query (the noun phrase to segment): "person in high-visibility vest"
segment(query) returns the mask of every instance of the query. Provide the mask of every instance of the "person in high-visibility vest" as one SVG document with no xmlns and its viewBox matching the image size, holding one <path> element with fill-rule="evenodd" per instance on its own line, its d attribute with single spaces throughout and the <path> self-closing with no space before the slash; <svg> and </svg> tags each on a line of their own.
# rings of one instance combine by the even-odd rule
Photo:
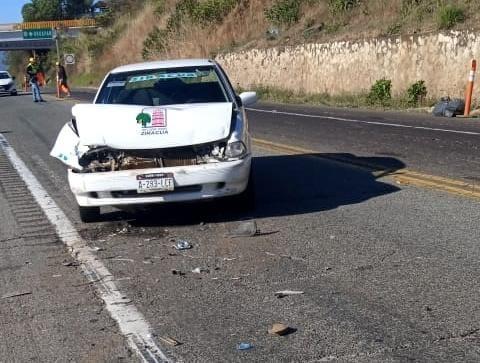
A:
<svg viewBox="0 0 480 363">
<path fill-rule="evenodd" d="M 56 62 L 57 70 L 57 75 L 59 91 L 59 96 L 62 92 L 68 95 L 67 96 L 67 97 L 71 97 L 71 93 L 67 83 L 67 76 L 66 71 L 64 66 L 58 62 Z"/>
<path fill-rule="evenodd" d="M 29 59 L 29 61 L 28 65 L 26 69 L 27 79 L 30 85 L 32 90 L 32 94 L 34 102 L 45 102 L 41 95 L 38 83 L 37 72 L 38 74 L 38 67 L 34 58 L 33 57 Z"/>
</svg>

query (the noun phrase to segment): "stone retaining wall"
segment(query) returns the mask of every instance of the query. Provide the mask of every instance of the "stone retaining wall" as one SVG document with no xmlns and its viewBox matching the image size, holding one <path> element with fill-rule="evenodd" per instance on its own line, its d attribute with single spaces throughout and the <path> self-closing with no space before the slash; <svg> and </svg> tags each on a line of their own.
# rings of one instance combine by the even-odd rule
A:
<svg viewBox="0 0 480 363">
<path fill-rule="evenodd" d="M 246 89 L 254 85 L 264 85 L 310 93 L 328 93 L 332 95 L 346 93 L 356 93 L 368 90 L 375 81 L 384 77 L 392 80 L 393 93 L 397 95 L 404 93 L 411 84 L 420 79 L 425 80 L 429 97 L 437 97 L 447 95 L 454 97 L 463 97 L 468 77 L 471 58 L 480 57 L 480 34 L 469 32 L 452 32 L 447 33 L 384 39 L 374 39 L 352 42 L 336 42 L 321 44 L 307 44 L 289 47 L 257 49 L 219 55 L 217 59 L 224 67 L 234 83 Z M 475 88 L 474 99 L 480 95 L 479 87 Z"/>
</svg>

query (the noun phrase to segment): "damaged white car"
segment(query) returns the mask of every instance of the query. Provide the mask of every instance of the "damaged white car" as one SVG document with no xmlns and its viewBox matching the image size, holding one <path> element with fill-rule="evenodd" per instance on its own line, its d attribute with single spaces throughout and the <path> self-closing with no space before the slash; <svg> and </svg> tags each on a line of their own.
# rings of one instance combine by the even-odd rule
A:
<svg viewBox="0 0 480 363">
<path fill-rule="evenodd" d="M 251 197 L 251 155 L 248 123 L 244 107 L 255 103 L 257 98 L 255 92 L 246 92 L 236 95 L 224 71 L 216 62 L 209 60 L 179 60 L 146 63 L 123 66 L 115 69 L 106 76 L 92 104 L 77 104 L 72 109 L 73 119 L 63 127 L 51 152 L 51 156 L 59 159 L 69 167 L 68 176 L 70 187 L 77 200 L 82 221 L 89 222 L 99 219 L 101 206 L 116 206 L 140 204 L 205 200 L 219 197 L 236 196 L 239 202 Z"/>
</svg>

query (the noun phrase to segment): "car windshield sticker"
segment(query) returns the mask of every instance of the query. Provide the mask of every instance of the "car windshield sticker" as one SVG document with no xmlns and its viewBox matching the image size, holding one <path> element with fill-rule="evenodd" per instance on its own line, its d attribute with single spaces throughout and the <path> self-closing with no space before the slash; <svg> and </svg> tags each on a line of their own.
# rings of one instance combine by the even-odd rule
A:
<svg viewBox="0 0 480 363">
<path fill-rule="evenodd" d="M 140 125 L 140 135 L 163 135 L 168 134 L 167 123 L 166 110 L 162 108 L 153 108 L 151 113 L 144 110 L 139 114 L 137 115 L 136 120 L 137 124 Z"/>
<path fill-rule="evenodd" d="M 195 72 L 179 72 L 175 73 L 163 73 L 151 74 L 135 76 L 131 77 L 128 81 L 128 83 L 144 82 L 148 81 L 164 79 L 183 78 L 197 78 L 199 75 Z"/>
<path fill-rule="evenodd" d="M 124 81 L 111 81 L 113 82 L 109 82 L 106 87 L 108 88 L 115 87 L 121 87 L 125 86 L 126 82 Z"/>
</svg>

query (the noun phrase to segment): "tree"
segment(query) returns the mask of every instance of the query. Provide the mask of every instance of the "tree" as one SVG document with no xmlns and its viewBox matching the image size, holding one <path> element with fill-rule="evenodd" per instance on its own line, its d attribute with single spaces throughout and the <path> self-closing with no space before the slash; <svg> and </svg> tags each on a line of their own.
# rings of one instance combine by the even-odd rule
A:
<svg viewBox="0 0 480 363">
<path fill-rule="evenodd" d="M 27 22 L 32 21 L 38 21 L 59 20 L 63 19 L 62 0 L 30 0 L 31 2 L 24 5 L 22 11 L 23 20 Z"/>
<path fill-rule="evenodd" d="M 87 14 L 91 14 L 94 10 L 95 5 L 96 1 L 94 0 L 64 0 L 63 5 L 64 15 L 66 19 L 74 19 L 82 16 Z"/>
<path fill-rule="evenodd" d="M 24 22 L 39 21 L 73 19 L 81 17 L 87 14 L 93 13 L 95 6 L 96 0 L 30 0 L 30 3 L 25 4 L 22 9 L 22 14 Z"/>
</svg>

